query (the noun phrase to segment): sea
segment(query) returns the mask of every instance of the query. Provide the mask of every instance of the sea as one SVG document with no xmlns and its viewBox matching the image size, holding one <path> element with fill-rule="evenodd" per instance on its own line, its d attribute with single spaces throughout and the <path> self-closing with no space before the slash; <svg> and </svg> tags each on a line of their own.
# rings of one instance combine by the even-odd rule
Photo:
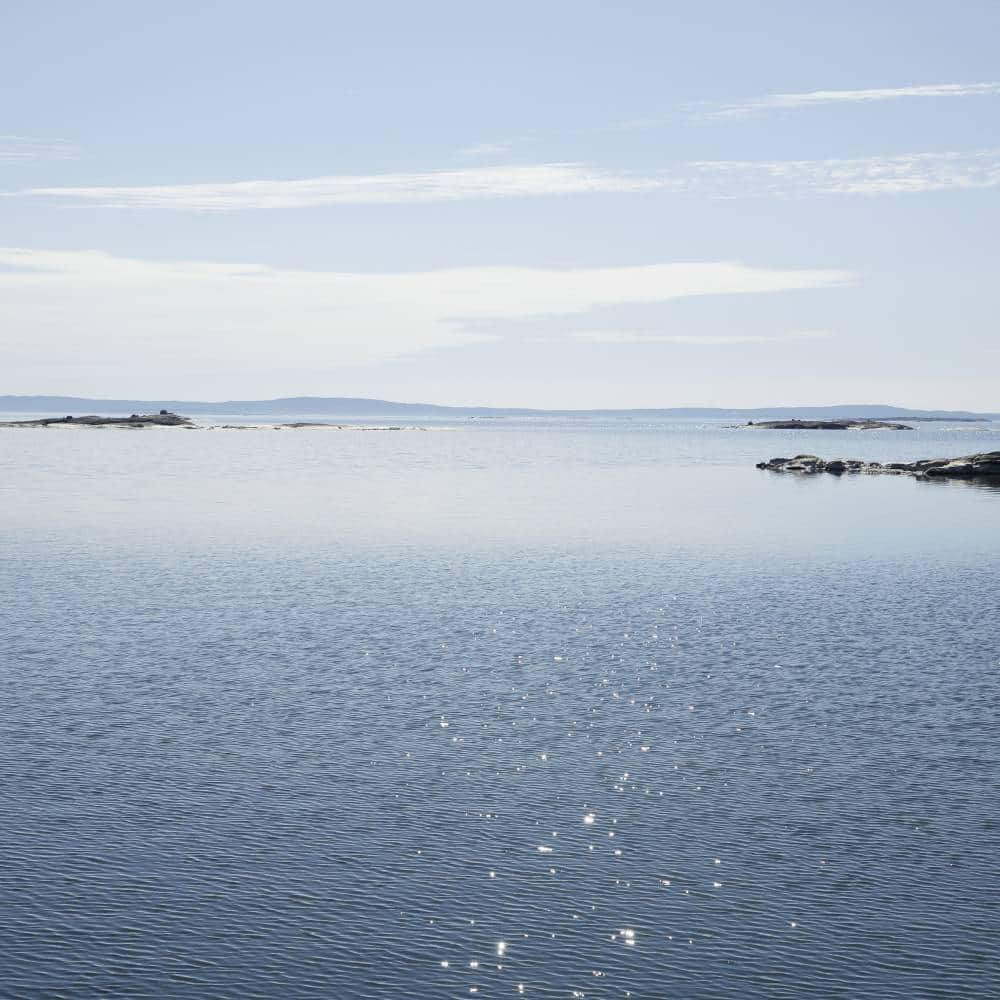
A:
<svg viewBox="0 0 1000 1000">
<path fill-rule="evenodd" d="M 1000 996 L 1000 487 L 884 476 L 797 476 L 756 470 L 758 460 L 801 453 L 889 461 L 1000 450 L 1000 423 L 918 423 L 913 431 L 778 431 L 635 416 L 341 421 L 345 429 L 278 429 L 252 415 L 197 419 L 218 429 L 0 429 L 0 997 L 39 1000 L 94 998 L 433 1000 L 440 998 L 788 998 L 983 998 Z"/>
</svg>

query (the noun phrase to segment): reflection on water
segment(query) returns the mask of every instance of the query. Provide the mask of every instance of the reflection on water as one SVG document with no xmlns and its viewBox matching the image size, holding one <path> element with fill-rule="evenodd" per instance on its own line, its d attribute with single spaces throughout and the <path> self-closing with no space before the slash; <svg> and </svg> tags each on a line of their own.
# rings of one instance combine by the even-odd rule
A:
<svg viewBox="0 0 1000 1000">
<path fill-rule="evenodd" d="M 4 996 L 337 997 L 835 997 L 987 996 L 995 992 L 997 940 L 989 875 L 995 868 L 998 489 L 928 489 L 910 478 L 764 476 L 752 462 L 789 444 L 703 427 L 495 427 L 447 434 L 301 437 L 253 431 L 184 436 L 0 437 L 4 460 L 0 622 L 3 778 L 0 784 L 0 966 Z M 936 428 L 916 445 L 924 454 L 962 452 Z M 916 446 L 867 437 L 865 454 Z"/>
<path fill-rule="evenodd" d="M 979 476 L 967 479 L 957 478 L 950 479 L 941 477 L 923 478 L 919 480 L 922 484 L 929 483 L 936 485 L 958 485 L 967 486 L 994 492 L 1000 492 L 1000 476 Z"/>
</svg>

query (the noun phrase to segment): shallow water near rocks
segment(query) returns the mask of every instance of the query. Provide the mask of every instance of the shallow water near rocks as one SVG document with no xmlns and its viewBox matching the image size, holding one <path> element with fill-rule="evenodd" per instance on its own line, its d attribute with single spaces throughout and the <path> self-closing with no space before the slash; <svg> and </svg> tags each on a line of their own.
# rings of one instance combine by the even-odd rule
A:
<svg viewBox="0 0 1000 1000">
<path fill-rule="evenodd" d="M 1 433 L 0 788 L 0 995 L 14 997 L 644 997 L 990 997 L 1000 989 L 996 916 L 1000 491 L 963 482 L 921 483 L 908 478 L 773 475 L 753 468 L 758 460 L 792 453 L 897 461 L 1000 449 L 1000 425 L 921 425 L 914 432 L 740 432 L 713 423 L 607 419 L 442 422 L 427 433 L 356 434 L 323 431 L 27 430 Z"/>
</svg>

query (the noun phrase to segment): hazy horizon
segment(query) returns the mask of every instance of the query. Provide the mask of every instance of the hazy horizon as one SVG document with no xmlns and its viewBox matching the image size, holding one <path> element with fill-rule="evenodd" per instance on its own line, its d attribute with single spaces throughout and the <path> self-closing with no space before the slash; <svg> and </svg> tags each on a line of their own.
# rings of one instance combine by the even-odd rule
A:
<svg viewBox="0 0 1000 1000">
<path fill-rule="evenodd" d="M 510 406 L 475 403 L 439 403 L 413 399 L 406 400 L 371 397 L 298 395 L 265 398 L 197 399 L 182 399 L 173 394 L 149 398 L 86 397 L 58 394 L 0 394 L 0 410 L 10 403 L 29 407 L 38 406 L 43 402 L 106 405 L 110 404 L 159 406 L 164 404 L 202 408 L 215 406 L 233 408 L 241 406 L 288 404 L 322 404 L 367 404 L 372 413 L 378 404 L 393 408 L 466 411 L 521 412 L 543 414 L 634 413 L 647 412 L 678 413 L 717 413 L 724 417 L 728 414 L 800 413 L 804 414 L 826 412 L 840 416 L 870 414 L 883 411 L 896 413 L 973 415 L 987 418 L 996 416 L 996 412 L 934 407 L 908 407 L 884 402 L 817 404 L 767 404 L 756 406 L 674 406 L 593 407 Z"/>
</svg>

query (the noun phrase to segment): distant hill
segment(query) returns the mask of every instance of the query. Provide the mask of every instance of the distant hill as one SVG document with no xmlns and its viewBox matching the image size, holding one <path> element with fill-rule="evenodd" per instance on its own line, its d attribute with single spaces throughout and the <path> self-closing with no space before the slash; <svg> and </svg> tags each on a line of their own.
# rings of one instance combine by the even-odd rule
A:
<svg viewBox="0 0 1000 1000">
<path fill-rule="evenodd" d="M 411 404 L 361 398 L 337 397 L 293 397 L 264 400 L 200 401 L 117 399 L 96 399 L 56 396 L 9 396 L 0 396 L 0 409 L 24 412 L 80 412 L 84 410 L 114 413 L 149 412 L 164 409 L 182 414 L 247 415 L 259 416 L 276 415 L 322 414 L 348 416 L 423 414 L 460 415 L 482 411 L 425 404 Z"/>
<path fill-rule="evenodd" d="M 0 410 L 58 415 L 91 413 L 112 414 L 166 410 L 187 415 L 205 414 L 258 416 L 313 415 L 352 417 L 408 417 L 431 416 L 443 417 L 564 416 L 633 416 L 745 420 L 797 417 L 808 419 L 858 418 L 928 420 L 981 420 L 1000 419 L 1000 414 L 987 414 L 968 411 L 920 410 L 877 404 L 791 407 L 785 406 L 758 408 L 655 408 L 633 409 L 557 410 L 519 408 L 459 407 L 347 397 L 292 397 L 263 400 L 202 401 L 113 399 L 93 399 L 64 396 L 26 396 L 0 395 Z"/>
</svg>

